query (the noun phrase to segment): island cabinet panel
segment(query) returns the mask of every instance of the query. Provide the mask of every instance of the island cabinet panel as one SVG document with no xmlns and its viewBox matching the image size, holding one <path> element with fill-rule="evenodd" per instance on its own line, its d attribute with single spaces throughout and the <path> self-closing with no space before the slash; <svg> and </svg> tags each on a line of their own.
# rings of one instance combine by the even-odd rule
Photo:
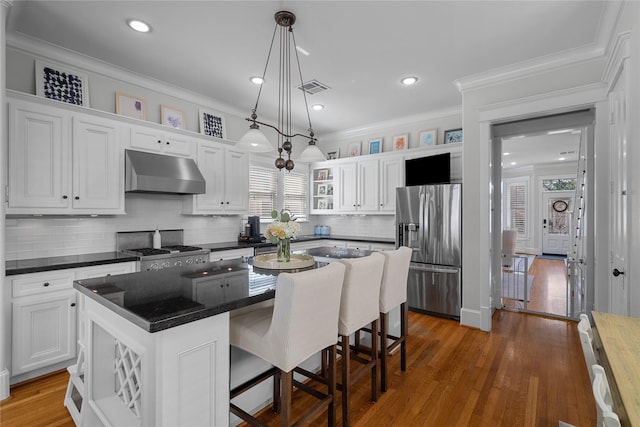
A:
<svg viewBox="0 0 640 427">
<path fill-rule="evenodd" d="M 92 299 L 86 299 L 88 331 L 86 379 L 88 404 L 83 405 L 82 419 L 93 425 L 186 426 L 227 426 L 229 422 L 229 316 L 228 312 L 153 333 L 147 332 Z"/>
</svg>

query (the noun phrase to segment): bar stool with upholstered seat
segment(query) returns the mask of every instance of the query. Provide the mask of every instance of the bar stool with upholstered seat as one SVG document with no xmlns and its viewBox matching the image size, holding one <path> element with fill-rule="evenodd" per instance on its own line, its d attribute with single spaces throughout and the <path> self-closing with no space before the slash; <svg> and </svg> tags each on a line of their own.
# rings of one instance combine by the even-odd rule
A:
<svg viewBox="0 0 640 427">
<path fill-rule="evenodd" d="M 349 425 L 349 414 L 350 384 L 369 371 L 371 372 L 371 397 L 373 401 L 377 401 L 378 391 L 377 377 L 378 361 L 378 339 L 372 340 L 372 350 L 368 360 L 350 350 L 349 336 L 357 332 L 362 328 L 371 325 L 372 336 L 377 336 L 378 330 L 380 286 L 383 273 L 385 258 L 379 253 L 375 252 L 366 257 L 342 260 L 346 268 L 340 308 L 338 331 L 340 338 L 340 350 L 342 357 L 342 380 L 340 387 L 342 394 L 342 425 L 346 427 Z M 359 369 L 352 373 L 350 368 L 352 359 L 363 364 Z"/>
<path fill-rule="evenodd" d="M 273 375 L 274 379 L 273 409 L 277 412 L 281 410 L 281 425 L 290 426 L 292 385 L 309 392 L 310 387 L 293 379 L 294 368 L 314 354 L 328 349 L 328 367 L 326 378 L 296 368 L 296 372 L 327 384 L 327 394 L 314 390 L 310 393 L 320 399 L 298 422 L 308 421 L 327 407 L 329 426 L 335 425 L 336 349 L 338 330 L 338 318 L 345 271 L 345 266 L 339 263 L 331 263 L 325 267 L 297 273 L 282 273 L 278 276 L 274 306 L 266 306 L 232 317 L 230 321 L 230 344 L 255 355 L 274 365 L 271 370 L 235 388 L 231 393 L 231 399 Z M 252 425 L 261 425 L 259 421 L 231 402 L 230 411 Z"/>
<path fill-rule="evenodd" d="M 385 392 L 387 388 L 387 355 L 400 345 L 401 361 L 401 370 L 406 372 L 406 338 L 408 334 L 407 283 L 412 250 L 405 245 L 395 250 L 379 252 L 385 257 L 385 265 L 381 285 L 379 302 L 380 334 L 380 363 L 381 371 L 380 375 L 381 391 Z M 400 336 L 394 336 L 388 333 L 388 320 L 390 311 L 400 305 Z M 387 343 L 389 338 L 391 342 Z"/>
</svg>

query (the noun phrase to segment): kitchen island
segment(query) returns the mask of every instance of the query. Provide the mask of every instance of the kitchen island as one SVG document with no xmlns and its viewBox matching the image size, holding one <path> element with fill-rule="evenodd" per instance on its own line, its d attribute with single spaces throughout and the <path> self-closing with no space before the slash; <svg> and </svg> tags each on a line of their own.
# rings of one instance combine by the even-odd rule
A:
<svg viewBox="0 0 640 427">
<path fill-rule="evenodd" d="M 250 264 L 233 261 L 223 261 L 185 267 L 112 276 L 73 282 L 82 297 L 81 311 L 86 333 L 80 340 L 85 352 L 84 397 L 78 407 L 80 423 L 84 425 L 197 426 L 223 426 L 229 424 L 229 311 L 274 298 L 278 271 L 254 269 Z"/>
</svg>

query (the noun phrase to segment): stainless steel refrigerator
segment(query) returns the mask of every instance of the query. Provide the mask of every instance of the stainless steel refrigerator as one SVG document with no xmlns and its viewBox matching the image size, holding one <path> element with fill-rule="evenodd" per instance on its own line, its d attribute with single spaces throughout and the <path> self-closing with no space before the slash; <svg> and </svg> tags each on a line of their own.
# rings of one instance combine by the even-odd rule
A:
<svg viewBox="0 0 640 427">
<path fill-rule="evenodd" d="M 461 184 L 440 184 L 436 185 L 425 185 L 397 188 L 396 201 L 396 241 L 398 245 L 407 246 L 413 250 L 409 273 L 407 303 L 410 310 L 459 319 L 461 303 Z"/>
</svg>

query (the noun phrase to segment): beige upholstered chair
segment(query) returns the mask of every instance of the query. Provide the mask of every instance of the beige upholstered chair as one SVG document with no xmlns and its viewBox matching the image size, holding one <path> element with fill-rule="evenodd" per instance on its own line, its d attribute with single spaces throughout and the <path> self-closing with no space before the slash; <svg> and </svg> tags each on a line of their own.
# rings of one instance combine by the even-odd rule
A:
<svg viewBox="0 0 640 427">
<path fill-rule="evenodd" d="M 407 281 L 412 252 L 410 248 L 403 246 L 395 250 L 379 252 L 385 257 L 384 269 L 379 298 L 381 350 L 380 362 L 381 370 L 380 375 L 381 391 L 385 392 L 387 388 L 387 357 L 389 353 L 399 346 L 401 354 L 401 370 L 406 372 L 406 339 L 408 332 L 407 291 Z M 400 305 L 401 329 L 399 338 L 388 334 L 388 322 L 389 312 Z M 392 339 L 391 343 L 387 345 L 387 339 Z"/>
<path fill-rule="evenodd" d="M 597 363 L 593 346 L 593 342 L 589 334 L 590 327 L 588 321 L 585 323 L 584 319 L 578 323 L 578 329 L 581 345 L 591 382 L 593 383 L 594 377 L 593 371 L 591 367 Z"/>
<path fill-rule="evenodd" d="M 274 399 L 273 408 L 277 412 L 282 408 L 281 425 L 290 426 L 292 385 L 304 390 L 309 388 L 293 379 L 294 368 L 314 354 L 328 348 L 328 366 L 327 379 L 296 368 L 296 372 L 327 384 L 327 393 L 298 421 L 304 421 L 310 419 L 325 408 L 328 408 L 328 425 L 335 425 L 336 353 L 336 345 L 338 333 L 338 320 L 345 270 L 345 266 L 337 262 L 321 268 L 297 273 L 282 273 L 278 276 L 274 306 L 264 306 L 252 311 L 246 311 L 230 319 L 230 344 L 253 354 L 274 365 L 272 370 L 255 378 L 250 384 L 246 383 L 231 391 L 231 399 L 270 376 L 274 374 Z M 230 411 L 252 425 L 256 425 L 257 420 L 231 402 Z"/>
<path fill-rule="evenodd" d="M 345 276 L 340 306 L 338 333 L 340 337 L 340 346 L 342 357 L 342 381 L 340 386 L 342 393 L 342 425 L 347 427 L 350 421 L 349 412 L 350 384 L 370 370 L 371 376 L 371 398 L 376 402 L 378 395 L 377 373 L 378 365 L 378 339 L 372 339 L 370 358 L 366 359 L 350 350 L 349 336 L 357 332 L 362 328 L 371 325 L 372 337 L 378 337 L 378 327 L 380 288 L 384 267 L 385 257 L 378 252 L 365 257 L 339 261 L 346 266 Z M 351 359 L 364 364 L 356 372 L 350 372 Z"/>
<path fill-rule="evenodd" d="M 597 364 L 592 365 L 593 377 L 593 392 L 598 414 L 598 426 L 605 426 L 609 427 L 616 426 L 620 426 L 620 422 L 617 416 L 613 411 L 613 401 L 609 385 L 604 368 Z"/>
</svg>

